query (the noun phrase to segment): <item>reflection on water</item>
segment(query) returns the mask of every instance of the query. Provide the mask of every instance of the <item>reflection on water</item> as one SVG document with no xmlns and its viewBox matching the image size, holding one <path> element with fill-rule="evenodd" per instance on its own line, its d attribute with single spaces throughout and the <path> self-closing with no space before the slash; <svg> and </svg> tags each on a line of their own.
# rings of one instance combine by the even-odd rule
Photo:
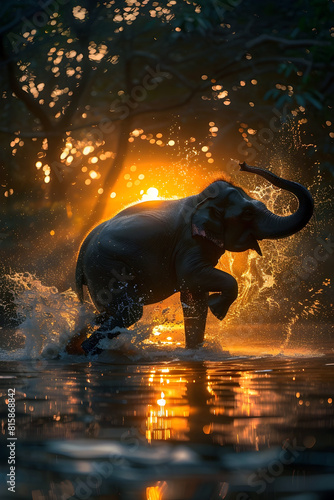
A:
<svg viewBox="0 0 334 500">
<path fill-rule="evenodd" d="M 187 380 L 181 376 L 179 377 L 168 368 L 160 368 L 151 369 L 148 384 L 154 391 L 156 400 L 147 406 L 146 430 L 145 434 L 149 444 L 154 440 L 167 440 L 171 439 L 180 440 L 185 440 L 188 429 L 188 420 L 190 413 L 190 407 L 187 403 Z"/>
<path fill-rule="evenodd" d="M 5 402 L 9 387 L 16 388 L 16 405 L 17 465 L 15 498 L 52 499 L 74 498 L 170 500 L 235 499 L 266 498 L 276 494 L 275 498 L 296 498 L 297 493 L 303 493 L 302 500 L 328 499 L 334 483 L 333 395 L 334 391 L 333 360 L 325 357 L 291 359 L 268 357 L 231 359 L 221 362 L 168 362 L 120 365 L 105 363 L 50 361 L 3 362 L 0 378 L 2 438 L 4 444 L 7 437 L 7 409 Z M 1 449 L 1 499 L 13 498 L 6 487 L 8 449 L 3 445 Z"/>
</svg>

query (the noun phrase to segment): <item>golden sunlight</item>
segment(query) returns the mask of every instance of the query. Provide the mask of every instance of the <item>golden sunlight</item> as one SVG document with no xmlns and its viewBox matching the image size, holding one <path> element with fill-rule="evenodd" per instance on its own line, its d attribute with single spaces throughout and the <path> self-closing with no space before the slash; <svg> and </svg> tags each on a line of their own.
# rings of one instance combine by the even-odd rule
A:
<svg viewBox="0 0 334 500">
<path fill-rule="evenodd" d="M 167 484 L 165 481 L 161 482 L 159 481 L 156 486 L 148 487 L 146 489 L 146 494 L 147 500 L 162 500 L 163 496 L 162 497 L 163 492 L 166 488 Z"/>
<path fill-rule="evenodd" d="M 94 150 L 94 147 L 92 146 L 86 146 L 85 148 L 84 146 L 83 153 L 85 155 L 87 155 Z"/>
<path fill-rule="evenodd" d="M 188 420 L 190 412 L 190 408 L 188 404 L 184 402 L 184 397 L 187 391 L 186 380 L 181 377 L 179 378 L 171 377 L 170 370 L 165 368 L 156 370 L 152 368 L 148 382 L 148 386 L 153 388 L 157 392 L 152 401 L 148 406 L 146 417 L 146 430 L 145 434 L 149 444 L 156 440 L 184 439 L 188 430 Z"/>
<path fill-rule="evenodd" d="M 147 192 L 142 195 L 142 199 L 143 201 L 154 200 L 158 199 L 158 195 L 159 193 L 158 189 L 154 187 L 151 187 L 147 189 Z"/>
<path fill-rule="evenodd" d="M 166 400 L 164 398 L 165 396 L 163 392 L 161 392 L 161 399 L 159 399 L 157 400 L 157 404 L 160 406 L 165 406 L 166 404 Z"/>
</svg>

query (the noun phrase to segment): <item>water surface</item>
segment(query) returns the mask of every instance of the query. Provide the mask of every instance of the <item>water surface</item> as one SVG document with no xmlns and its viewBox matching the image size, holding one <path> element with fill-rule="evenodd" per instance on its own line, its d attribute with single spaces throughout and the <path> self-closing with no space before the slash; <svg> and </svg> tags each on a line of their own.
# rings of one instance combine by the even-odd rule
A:
<svg viewBox="0 0 334 500">
<path fill-rule="evenodd" d="M 92 306 L 80 304 L 71 289 L 60 294 L 56 288 L 44 286 L 39 280 L 26 273 L 11 275 L 10 280 L 19 323 L 11 329 L 1 329 L 0 343 L 1 499 L 38 500 L 94 499 L 105 500 L 246 500 L 251 499 L 328 500 L 334 497 L 334 413 L 333 409 L 334 377 L 333 324 L 297 320 L 297 314 L 286 324 L 263 324 L 227 321 L 218 323 L 209 316 L 204 347 L 198 350 L 185 350 L 180 303 L 159 304 L 146 309 L 143 320 L 129 330 L 123 330 L 116 339 L 103 341 L 105 351 L 97 357 L 72 356 L 64 352 L 69 338 L 93 317 Z M 15 389 L 15 493 L 8 490 L 10 428 L 7 424 L 9 389 Z"/>
<path fill-rule="evenodd" d="M 218 361 L 176 359 L 124 363 L 122 359 L 104 357 L 103 361 L 68 357 L 62 360 L 39 359 L 2 362 L 0 379 L 2 435 L 1 458 L 1 498 L 34 499 L 109 499 L 184 500 L 269 498 L 314 500 L 331 498 L 334 484 L 334 439 L 333 430 L 334 356 L 303 357 L 271 356 L 232 357 L 227 354 Z M 16 494 L 8 492 L 4 477 L 8 472 L 6 441 L 6 397 L 9 386 L 16 389 Z"/>
</svg>

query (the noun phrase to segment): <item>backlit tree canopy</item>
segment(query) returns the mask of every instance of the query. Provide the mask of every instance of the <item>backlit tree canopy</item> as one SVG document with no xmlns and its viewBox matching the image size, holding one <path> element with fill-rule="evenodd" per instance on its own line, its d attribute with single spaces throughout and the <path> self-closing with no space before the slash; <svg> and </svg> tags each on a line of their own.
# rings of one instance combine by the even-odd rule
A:
<svg viewBox="0 0 334 500">
<path fill-rule="evenodd" d="M 230 0 L 188 1 L 93 1 L 46 0 L 40 3 L 24 0 L 8 1 L 2 3 L 1 56 L 2 124 L 0 128 L 2 148 L 1 198 L 33 193 L 33 198 L 51 202 L 65 200 L 73 205 L 85 193 L 96 198 L 98 204 L 93 217 L 98 220 L 122 170 L 126 156 L 141 142 L 141 149 L 145 154 L 152 145 L 170 149 L 176 139 L 157 138 L 156 134 L 172 125 L 175 114 L 181 117 L 180 137 L 209 135 L 215 142 L 205 161 L 215 162 L 215 152 L 227 162 L 229 158 L 250 159 L 265 147 L 269 137 L 257 133 L 275 117 L 273 106 L 279 121 L 289 112 L 297 118 L 319 136 L 314 144 L 330 154 L 330 141 L 334 134 L 331 119 L 331 97 L 334 89 L 333 4 L 324 0 L 280 2 Z M 324 153 L 323 166 L 328 169 L 330 165 Z"/>
</svg>

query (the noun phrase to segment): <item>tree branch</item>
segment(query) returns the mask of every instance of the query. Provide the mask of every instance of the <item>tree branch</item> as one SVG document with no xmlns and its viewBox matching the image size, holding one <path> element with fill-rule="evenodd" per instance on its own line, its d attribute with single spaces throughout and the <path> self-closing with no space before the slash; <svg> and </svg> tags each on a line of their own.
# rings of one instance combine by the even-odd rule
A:
<svg viewBox="0 0 334 500">
<path fill-rule="evenodd" d="M 168 111 L 175 108 L 183 106 L 189 102 L 200 89 L 198 88 L 189 92 L 188 96 L 180 102 L 174 103 L 163 107 L 140 110 L 131 114 L 132 117 L 138 116 L 143 114 L 152 113 L 158 113 Z"/>
<path fill-rule="evenodd" d="M 18 81 L 16 76 L 15 67 L 15 63 L 10 60 L 7 64 L 8 79 L 10 87 L 14 94 L 24 103 L 26 107 L 33 115 L 39 119 L 41 123 L 45 130 L 48 130 L 53 128 L 52 122 L 50 120 L 48 116 L 34 98 L 28 93 L 23 90 Z M 4 45 L 3 34 L 0 37 L 0 59 L 6 60 L 6 55 Z"/>
<path fill-rule="evenodd" d="M 237 73 L 241 73 L 246 70 L 251 68 L 256 74 L 256 66 L 261 66 L 268 63 L 268 70 L 270 65 L 274 64 L 278 62 L 290 62 L 298 64 L 302 64 L 309 68 L 310 64 L 315 69 L 322 69 L 326 67 L 333 70 L 334 65 L 327 65 L 324 63 L 311 63 L 313 62 L 302 58 L 294 57 L 276 57 L 272 58 L 268 57 L 269 58 L 263 58 L 249 63 L 242 66 L 240 65 L 226 72 L 226 67 L 219 73 L 215 77 L 217 81 L 221 78 Z M 228 66 L 240 63 L 239 61 L 235 61 Z"/>
<path fill-rule="evenodd" d="M 64 115 L 58 123 L 58 126 L 65 128 L 69 127 L 78 109 L 87 88 L 90 84 L 93 72 L 92 65 L 89 56 L 88 42 L 92 32 L 92 29 L 104 8 L 103 3 L 97 8 L 94 0 L 89 0 L 90 5 L 89 10 L 89 15 L 84 25 L 78 24 L 73 28 L 80 45 L 80 50 L 83 55 L 82 72 L 80 80 L 72 87 L 73 97 L 69 105 L 65 110 Z"/>
<path fill-rule="evenodd" d="M 321 41 L 310 39 L 304 39 L 294 40 L 277 37 L 265 34 L 261 34 L 256 38 L 246 43 L 245 46 L 248 49 L 264 42 L 271 42 L 278 43 L 282 45 L 291 46 L 303 46 L 307 45 L 328 46 L 332 44 L 329 42 Z"/>
<path fill-rule="evenodd" d="M 43 4 L 39 3 L 39 5 L 37 8 L 35 7 L 32 8 L 23 13 L 21 10 L 14 9 L 16 10 L 16 17 L 0 29 L 0 35 L 8 33 L 13 28 L 22 21 L 31 17 L 36 13 L 46 9 L 48 6 L 54 2 L 54 0 L 44 0 Z"/>
<path fill-rule="evenodd" d="M 158 64 L 160 65 L 161 69 L 166 71 L 170 73 L 175 76 L 182 83 L 188 88 L 192 89 L 196 87 L 195 86 L 194 83 L 189 80 L 183 75 L 175 69 L 175 68 L 165 64 L 166 63 L 161 62 L 160 58 L 157 56 L 148 52 L 142 51 L 133 51 L 132 55 L 135 56 L 153 60 Z"/>
</svg>

